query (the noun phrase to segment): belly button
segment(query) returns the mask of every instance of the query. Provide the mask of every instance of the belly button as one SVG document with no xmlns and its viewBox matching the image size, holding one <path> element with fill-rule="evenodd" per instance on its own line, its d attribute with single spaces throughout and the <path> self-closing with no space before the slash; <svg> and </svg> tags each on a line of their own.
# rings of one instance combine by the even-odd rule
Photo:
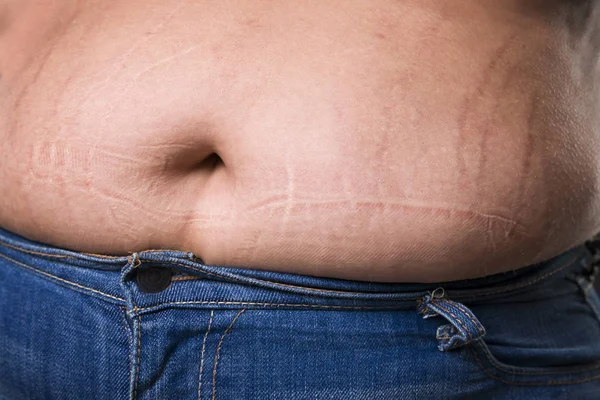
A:
<svg viewBox="0 0 600 400">
<path fill-rule="evenodd" d="M 216 153 L 212 153 L 204 159 L 198 164 L 196 165 L 196 169 L 214 170 L 215 169 L 223 165 L 224 165 L 224 163 L 221 157 Z"/>
</svg>

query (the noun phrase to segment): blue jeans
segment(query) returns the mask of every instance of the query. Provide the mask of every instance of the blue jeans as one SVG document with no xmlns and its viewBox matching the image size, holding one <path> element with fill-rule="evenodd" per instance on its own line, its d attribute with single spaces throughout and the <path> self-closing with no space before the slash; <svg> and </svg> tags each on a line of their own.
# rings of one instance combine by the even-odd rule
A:
<svg viewBox="0 0 600 400">
<path fill-rule="evenodd" d="M 0 399 L 396 399 L 600 399 L 600 302 L 592 287 L 594 275 L 600 264 L 599 240 L 577 247 L 547 262 L 480 279 L 434 284 L 389 284 L 351 281 L 206 265 L 189 253 L 173 251 L 144 251 L 125 258 L 76 253 L 34 243 L 0 229 Z"/>
</svg>

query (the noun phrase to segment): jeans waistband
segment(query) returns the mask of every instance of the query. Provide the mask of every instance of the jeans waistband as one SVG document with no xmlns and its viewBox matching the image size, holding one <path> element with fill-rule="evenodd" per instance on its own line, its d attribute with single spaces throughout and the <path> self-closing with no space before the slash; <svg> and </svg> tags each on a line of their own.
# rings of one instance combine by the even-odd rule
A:
<svg viewBox="0 0 600 400">
<path fill-rule="evenodd" d="M 126 291 L 137 290 L 131 285 L 137 272 L 145 268 L 160 267 L 172 269 L 175 273 L 172 286 L 163 292 L 146 296 L 138 296 L 136 307 L 150 309 L 167 305 L 217 304 L 221 306 L 238 305 L 263 307 L 267 306 L 364 308 L 383 309 L 413 307 L 415 302 L 427 294 L 442 289 L 448 298 L 465 302 L 505 295 L 523 290 L 552 277 L 568 274 L 575 269 L 588 269 L 599 263 L 596 249 L 600 249 L 600 235 L 549 260 L 507 272 L 476 279 L 428 284 L 406 283 L 380 283 L 316 277 L 296 274 L 223 266 L 206 265 L 192 253 L 164 250 L 151 250 L 135 253 L 129 256 L 112 256 L 74 252 L 49 246 L 31 241 L 0 228 L 0 259 L 77 291 L 118 303 L 128 303 Z"/>
</svg>

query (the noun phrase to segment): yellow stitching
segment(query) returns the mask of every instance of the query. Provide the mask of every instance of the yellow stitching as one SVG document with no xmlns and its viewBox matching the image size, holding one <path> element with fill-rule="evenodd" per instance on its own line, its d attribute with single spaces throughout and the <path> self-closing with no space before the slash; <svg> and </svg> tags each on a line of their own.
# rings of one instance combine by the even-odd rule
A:
<svg viewBox="0 0 600 400">
<path fill-rule="evenodd" d="M 481 323 L 477 321 L 471 316 L 472 312 L 471 311 L 466 309 L 466 307 L 459 303 L 455 302 L 453 302 L 454 305 L 465 314 L 465 315 L 477 328 L 480 334 L 484 335 L 484 331 L 482 328 Z"/>
<path fill-rule="evenodd" d="M 82 252 L 78 254 L 80 254 L 94 257 L 106 259 L 116 259 L 124 257 L 122 256 L 117 256 L 105 255 L 93 253 Z M 80 258 L 76 257 L 70 256 L 70 257 L 79 259 Z"/>
<path fill-rule="evenodd" d="M 4 258 L 20 266 L 38 273 L 48 277 L 73 286 L 113 299 L 124 303 L 124 299 L 87 287 L 64 279 L 51 274 L 15 260 L 0 253 L 0 257 Z"/>
<path fill-rule="evenodd" d="M 223 341 L 226 335 L 231 329 L 234 324 L 241 314 L 247 310 L 243 308 L 234 318 L 230 324 L 221 337 L 216 350 L 213 370 L 212 389 L 212 400 L 215 400 L 216 394 L 216 379 L 217 367 L 220 353 L 220 349 Z"/>
<path fill-rule="evenodd" d="M 134 312 L 142 311 L 156 308 L 161 306 L 170 305 L 190 305 L 194 304 L 213 305 L 231 305 L 254 306 L 254 305 L 261 306 L 279 306 L 302 307 L 315 308 L 338 309 L 369 310 L 383 310 L 402 309 L 406 309 L 406 307 L 394 306 L 352 306 L 330 305 L 299 304 L 289 303 L 274 303 L 252 302 L 221 301 L 179 301 L 175 302 L 161 303 L 153 306 L 133 309 Z"/>
<path fill-rule="evenodd" d="M 131 348 L 131 343 L 130 332 L 126 319 L 126 308 L 122 307 L 119 307 L 121 316 L 121 320 L 124 327 L 128 343 L 128 354 L 129 368 L 131 369 L 132 365 Z"/>
<path fill-rule="evenodd" d="M 0 244 L 13 249 L 26 253 L 55 258 L 65 258 L 81 260 L 75 255 L 58 255 L 49 253 L 33 251 L 20 246 L 11 245 L 4 241 L 0 239 Z M 81 252 L 77 254 L 90 256 L 105 259 L 118 259 L 126 256 L 125 255 L 121 256 L 111 255 L 104 255 L 95 253 Z M 151 249 L 149 250 L 138 251 L 137 253 L 156 253 L 165 252 L 170 250 Z M 61 250 L 69 251 L 65 249 Z"/>
<path fill-rule="evenodd" d="M 438 303 L 434 304 L 437 306 L 442 310 L 446 312 L 455 319 L 457 323 L 461 325 L 461 326 L 466 332 L 470 340 L 472 337 L 472 335 L 462 321 L 451 312 L 443 307 Z"/>
<path fill-rule="evenodd" d="M 66 255 L 59 255 L 44 253 L 26 249 L 21 247 L 9 244 L 5 242 L 0 239 L 0 244 L 12 249 L 26 253 L 57 258 L 67 258 L 74 259 L 77 257 Z"/>
<path fill-rule="evenodd" d="M 58 258 L 80 259 L 79 257 L 72 255 L 60 255 L 42 252 L 33 251 L 20 246 L 11 245 L 4 241 L 0 239 L 0 244 L 12 249 L 26 253 L 38 255 L 47 257 Z M 113 259 L 122 258 L 119 256 L 115 256 L 103 255 L 83 252 L 78 254 L 81 254 L 101 258 L 109 259 Z"/>
<path fill-rule="evenodd" d="M 126 319 L 126 309 L 121 307 L 118 308 L 123 312 L 119 313 L 121 314 L 121 320 L 125 329 L 128 342 L 129 348 L 131 347 L 131 340 L 130 336 L 129 329 Z"/>
<path fill-rule="evenodd" d="M 208 327 L 203 340 L 201 354 L 201 359 L 199 375 L 198 394 L 198 400 L 200 400 L 201 396 L 202 375 L 204 359 L 205 349 L 206 340 L 211 328 L 212 322 L 213 320 L 214 310 L 211 310 L 209 322 Z"/>
<path fill-rule="evenodd" d="M 146 249 L 148 250 L 138 251 L 138 253 L 158 253 L 173 252 L 184 253 L 188 254 L 186 252 L 175 250 L 156 249 Z"/>
<path fill-rule="evenodd" d="M 138 387 L 139 376 L 140 372 L 141 354 L 141 315 L 139 314 L 137 315 L 138 323 L 138 337 L 137 350 L 136 371 L 135 382 L 133 396 L 133 400 L 136 400 Z M 132 301 L 136 310 L 137 306 L 135 301 L 132 296 Z"/>
<path fill-rule="evenodd" d="M 199 280 L 203 279 L 201 277 L 191 276 L 175 276 L 170 279 L 173 281 L 180 281 L 195 280 Z"/>
</svg>

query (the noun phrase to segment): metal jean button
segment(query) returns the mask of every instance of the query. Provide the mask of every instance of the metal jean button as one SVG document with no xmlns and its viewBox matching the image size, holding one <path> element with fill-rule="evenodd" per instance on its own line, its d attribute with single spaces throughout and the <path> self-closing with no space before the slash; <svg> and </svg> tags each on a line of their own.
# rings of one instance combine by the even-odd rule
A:
<svg viewBox="0 0 600 400">
<path fill-rule="evenodd" d="M 157 293 L 166 289 L 171 284 L 172 271 L 167 268 L 152 267 L 146 269 L 138 270 L 136 280 L 139 287 L 142 292 L 151 293 Z"/>
</svg>

